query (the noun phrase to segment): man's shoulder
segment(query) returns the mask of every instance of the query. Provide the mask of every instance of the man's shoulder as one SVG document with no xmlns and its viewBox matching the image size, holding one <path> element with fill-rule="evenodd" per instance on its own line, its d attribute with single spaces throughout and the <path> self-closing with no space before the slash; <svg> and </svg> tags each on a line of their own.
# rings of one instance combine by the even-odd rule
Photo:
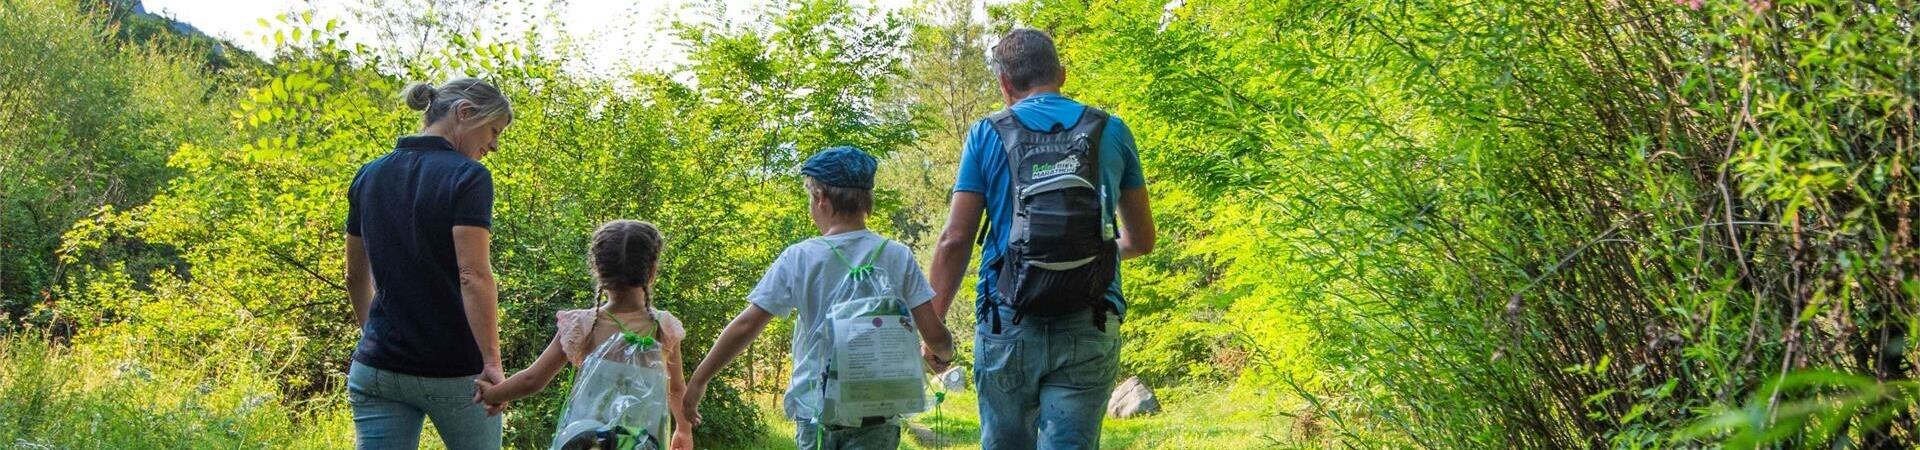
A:
<svg viewBox="0 0 1920 450">
<path fill-rule="evenodd" d="M 1102 132 L 1106 136 L 1117 136 L 1124 137 L 1125 141 L 1129 142 L 1133 139 L 1131 130 L 1123 119 L 1116 115 L 1109 114 L 1107 123 Z M 1114 146 L 1121 145 L 1122 141 L 1113 139 L 1108 139 L 1103 143 L 1109 146 Z"/>
<path fill-rule="evenodd" d="M 997 136 L 992 122 L 997 115 L 1007 111 L 1003 109 L 977 119 L 969 129 L 966 139 L 968 145 L 976 145 L 984 139 Z"/>
</svg>

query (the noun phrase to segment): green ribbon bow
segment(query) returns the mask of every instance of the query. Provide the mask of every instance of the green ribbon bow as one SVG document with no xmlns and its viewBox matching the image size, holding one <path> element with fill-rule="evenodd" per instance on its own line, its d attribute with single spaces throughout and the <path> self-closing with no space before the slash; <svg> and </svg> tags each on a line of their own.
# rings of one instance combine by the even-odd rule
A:
<svg viewBox="0 0 1920 450">
<path fill-rule="evenodd" d="M 651 349 L 657 342 L 649 335 L 643 335 L 631 330 L 620 320 L 603 310 L 602 313 L 620 329 L 622 339 L 630 345 L 643 349 Z"/>
</svg>

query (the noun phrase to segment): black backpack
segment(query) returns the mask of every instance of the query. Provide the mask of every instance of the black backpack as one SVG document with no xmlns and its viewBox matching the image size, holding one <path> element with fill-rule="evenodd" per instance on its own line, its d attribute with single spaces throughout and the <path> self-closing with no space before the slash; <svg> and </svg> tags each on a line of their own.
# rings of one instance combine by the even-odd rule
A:
<svg viewBox="0 0 1920 450">
<path fill-rule="evenodd" d="M 1012 221 L 1008 247 L 998 260 L 999 273 L 994 299 L 1013 306 L 1015 325 L 1025 316 L 1056 317 L 1093 309 L 1096 324 L 1105 325 L 1097 315 L 1104 310 L 1105 296 L 1116 276 L 1118 263 L 1117 228 L 1111 227 L 1100 163 L 1100 142 L 1110 115 L 1094 107 L 1086 107 L 1079 120 L 1069 128 L 1055 127 L 1047 132 L 1030 131 L 1007 109 L 989 115 L 988 120 L 998 133 L 1009 161 L 1015 217 L 990 219 Z"/>
</svg>

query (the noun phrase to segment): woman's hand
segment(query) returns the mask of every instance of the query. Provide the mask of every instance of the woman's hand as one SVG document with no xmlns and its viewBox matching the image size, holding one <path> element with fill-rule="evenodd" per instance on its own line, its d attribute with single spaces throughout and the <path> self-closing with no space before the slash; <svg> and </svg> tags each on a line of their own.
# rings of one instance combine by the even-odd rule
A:
<svg viewBox="0 0 1920 450">
<path fill-rule="evenodd" d="M 504 387 L 483 376 L 474 380 L 476 390 L 474 402 L 485 407 L 489 416 L 499 415 L 505 408 L 507 403 L 512 400 L 511 395 Z"/>
</svg>

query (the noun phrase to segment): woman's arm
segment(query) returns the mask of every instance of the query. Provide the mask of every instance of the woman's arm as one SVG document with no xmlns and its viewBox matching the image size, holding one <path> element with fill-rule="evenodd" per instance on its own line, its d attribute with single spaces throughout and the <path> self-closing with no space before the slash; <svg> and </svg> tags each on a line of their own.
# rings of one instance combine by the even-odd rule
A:
<svg viewBox="0 0 1920 450">
<path fill-rule="evenodd" d="M 370 264 L 365 248 L 363 237 L 348 233 L 345 248 L 345 277 L 354 320 L 357 325 L 365 327 L 375 290 Z"/>
<path fill-rule="evenodd" d="M 492 407 L 529 396 L 547 387 L 567 363 L 559 337 L 556 335 L 533 364 L 496 385 L 482 380 L 475 380 L 476 386 L 480 387 L 480 401 Z"/>
<path fill-rule="evenodd" d="M 474 226 L 455 226 L 452 231 L 459 274 L 462 298 L 467 322 L 482 356 L 483 368 L 480 378 L 490 383 L 498 384 L 504 381 L 499 349 L 499 341 L 497 285 L 490 264 L 490 232 L 487 228 Z"/>
</svg>

